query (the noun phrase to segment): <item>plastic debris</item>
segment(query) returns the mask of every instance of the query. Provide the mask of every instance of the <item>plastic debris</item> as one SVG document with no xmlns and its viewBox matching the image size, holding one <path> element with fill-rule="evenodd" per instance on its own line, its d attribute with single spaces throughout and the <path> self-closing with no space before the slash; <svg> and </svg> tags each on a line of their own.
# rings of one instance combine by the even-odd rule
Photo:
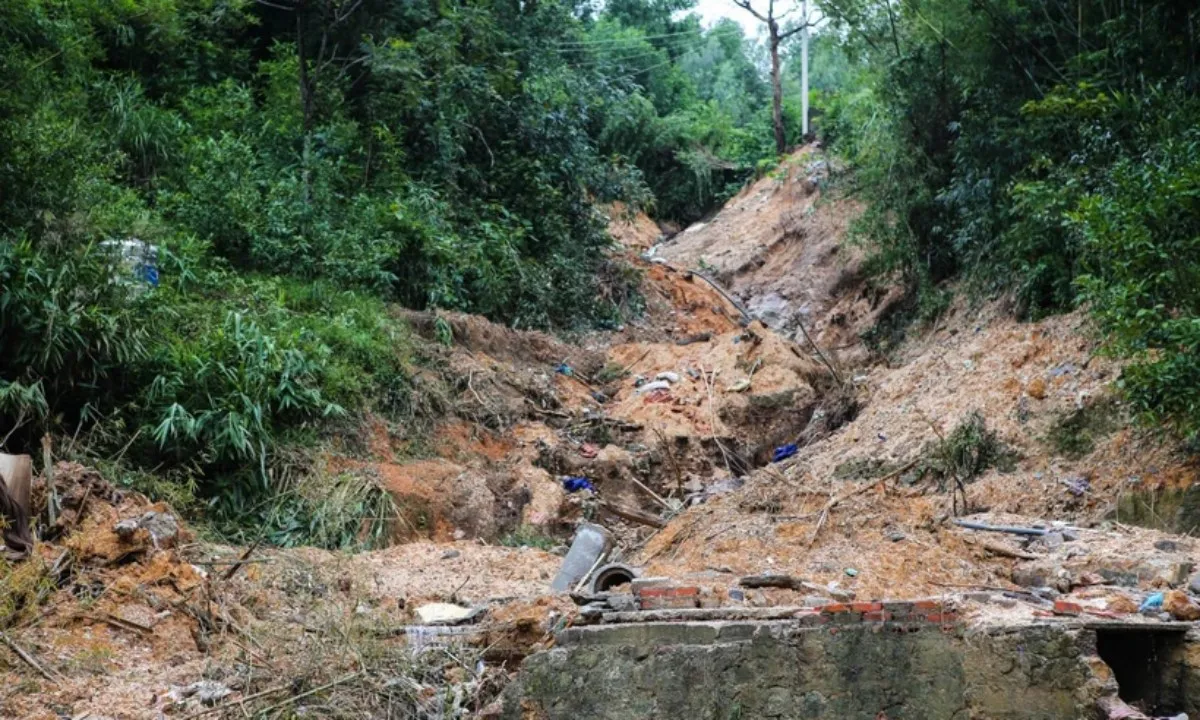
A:
<svg viewBox="0 0 1200 720">
<path fill-rule="evenodd" d="M 1162 608 L 1164 600 L 1164 593 L 1160 592 L 1152 594 L 1145 599 L 1139 607 L 1139 612 L 1146 612 L 1152 610 L 1158 611 Z"/>
<path fill-rule="evenodd" d="M 556 592 L 567 592 L 586 579 L 600 563 L 601 559 L 608 554 L 613 544 L 611 534 L 603 527 L 589 523 L 582 523 L 577 529 L 575 537 L 558 573 L 552 582 L 551 589 Z"/>
<path fill-rule="evenodd" d="M 1085 477 L 1073 477 L 1061 481 L 1066 485 L 1068 492 L 1077 497 L 1080 497 L 1087 493 L 1090 488 L 1090 481 Z"/>
<path fill-rule="evenodd" d="M 581 490 L 587 490 L 595 493 L 595 487 L 589 479 L 584 477 L 567 477 L 562 480 L 563 489 L 570 494 Z"/>
<path fill-rule="evenodd" d="M 573 376 L 574 372 L 572 367 L 564 361 L 555 368 L 555 372 L 567 376 Z"/>
<path fill-rule="evenodd" d="M 415 611 L 415 615 L 418 622 L 425 625 L 456 624 L 469 620 L 475 614 L 472 609 L 449 603 L 431 603 L 418 607 Z"/>
<path fill-rule="evenodd" d="M 728 387 L 729 392 L 743 392 L 751 388 L 751 381 L 747 378 L 742 378 Z"/>
<path fill-rule="evenodd" d="M 775 448 L 772 455 L 772 462 L 777 463 L 793 456 L 798 452 L 798 447 L 795 443 L 791 443 Z"/>
<path fill-rule="evenodd" d="M 644 404 L 663 403 L 669 403 L 673 400 L 670 391 L 659 389 L 649 393 L 644 396 Z"/>
<path fill-rule="evenodd" d="M 666 381 L 673 384 L 680 382 L 680 376 L 678 373 L 667 371 L 658 373 L 655 377 L 656 380 Z"/>
<path fill-rule="evenodd" d="M 849 577 L 857 577 L 860 572 L 856 569 L 851 567 L 844 570 L 845 574 Z"/>
<path fill-rule="evenodd" d="M 670 382 L 663 380 L 656 380 L 656 381 L 645 383 L 637 387 L 637 392 L 640 394 L 651 392 L 658 390 L 669 390 L 671 386 Z"/>
</svg>

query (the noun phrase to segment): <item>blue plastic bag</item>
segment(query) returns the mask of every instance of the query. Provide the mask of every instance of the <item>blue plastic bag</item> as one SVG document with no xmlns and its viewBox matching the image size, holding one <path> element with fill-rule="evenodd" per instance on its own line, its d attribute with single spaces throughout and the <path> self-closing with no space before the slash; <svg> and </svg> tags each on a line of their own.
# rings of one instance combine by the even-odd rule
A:
<svg viewBox="0 0 1200 720">
<path fill-rule="evenodd" d="M 798 448 L 796 444 L 788 444 L 775 448 L 772 457 L 772 462 L 777 463 L 794 455 L 798 452 Z"/>
<path fill-rule="evenodd" d="M 1158 610 L 1162 608 L 1164 601 L 1164 593 L 1160 592 L 1149 595 L 1139 607 L 1139 612 L 1145 612 L 1148 610 Z"/>
<path fill-rule="evenodd" d="M 595 493 L 595 487 L 589 479 L 584 477 L 565 477 L 562 482 L 564 490 L 569 493 L 573 493 L 582 490 L 587 490 Z"/>
</svg>

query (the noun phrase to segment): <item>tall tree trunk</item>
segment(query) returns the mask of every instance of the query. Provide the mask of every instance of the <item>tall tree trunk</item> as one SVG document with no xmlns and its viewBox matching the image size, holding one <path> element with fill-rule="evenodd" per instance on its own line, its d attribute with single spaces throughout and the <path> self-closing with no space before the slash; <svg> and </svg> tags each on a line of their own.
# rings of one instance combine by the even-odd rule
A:
<svg viewBox="0 0 1200 720">
<path fill-rule="evenodd" d="M 782 104 L 781 68 L 779 54 L 779 37 L 777 24 L 771 19 L 768 25 L 770 33 L 771 76 L 773 95 L 773 120 L 775 140 L 777 154 L 781 155 L 786 152 L 786 138 L 783 121 Z"/>
<path fill-rule="evenodd" d="M 311 206 L 312 194 L 312 183 L 311 172 L 308 166 L 311 135 L 314 111 L 314 89 L 312 80 L 309 75 L 308 60 L 305 49 L 305 40 L 304 3 L 300 3 L 296 8 L 297 36 L 298 78 L 302 116 L 302 128 L 303 138 L 302 161 L 303 197 L 305 206 Z"/>
</svg>

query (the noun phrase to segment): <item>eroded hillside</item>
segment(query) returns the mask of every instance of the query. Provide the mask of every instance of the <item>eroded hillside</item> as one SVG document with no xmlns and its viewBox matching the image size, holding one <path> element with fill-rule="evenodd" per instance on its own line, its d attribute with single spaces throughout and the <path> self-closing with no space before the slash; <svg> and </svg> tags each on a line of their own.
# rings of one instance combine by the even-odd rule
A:
<svg viewBox="0 0 1200 720">
<path fill-rule="evenodd" d="M 1100 354 L 1083 314 L 1019 324 L 991 306 L 954 305 L 929 328 L 917 328 L 887 357 L 874 354 L 858 337 L 901 300 L 899 289 L 877 287 L 862 276 L 861 257 L 844 239 L 857 207 L 826 192 L 827 160 L 808 148 L 737 196 L 709 222 L 667 239 L 649 219 L 615 208 L 611 232 L 643 274 L 644 315 L 618 330 L 565 340 L 501 327 L 470 315 L 406 313 L 426 361 L 417 385 L 432 423 L 416 436 L 375 418 L 363 450 L 326 458 L 331 468 L 370 472 L 396 501 L 391 548 L 352 555 L 313 550 L 223 547 L 189 537 L 167 507 L 117 492 L 91 469 L 60 464 L 55 473 L 66 502 L 60 533 L 8 580 L 2 602 L 22 610 L 4 657 L 3 714 L 28 718 L 281 715 L 311 713 L 357 717 L 496 717 L 501 711 L 500 691 L 526 655 L 552 644 L 555 630 L 598 618 L 578 609 L 597 598 L 550 593 L 550 585 L 581 522 L 598 523 L 615 539 L 610 556 L 678 588 L 697 588 L 682 606 L 715 609 L 823 607 L 836 601 L 929 598 L 956 603 L 957 618 L 970 623 L 1069 621 L 1082 614 L 1134 624 L 1162 621 L 1135 611 L 1153 592 L 1167 592 L 1174 618 L 1200 618 L 1200 606 L 1187 596 L 1193 550 L 1195 468 L 1168 445 L 1134 429 L 1112 388 L 1121 368 Z M 1023 536 L 983 533 L 958 525 L 963 521 L 1040 530 Z M 747 575 L 777 579 L 747 585 Z"/>
</svg>

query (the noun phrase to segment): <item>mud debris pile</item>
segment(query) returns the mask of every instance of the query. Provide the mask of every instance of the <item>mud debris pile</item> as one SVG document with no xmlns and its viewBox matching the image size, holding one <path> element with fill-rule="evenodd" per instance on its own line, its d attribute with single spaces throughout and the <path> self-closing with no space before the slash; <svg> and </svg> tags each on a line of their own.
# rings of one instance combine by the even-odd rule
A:
<svg viewBox="0 0 1200 720">
<path fill-rule="evenodd" d="M 1113 389 L 1121 367 L 1100 354 L 1083 313 L 1028 323 L 1014 322 L 1000 306 L 954 303 L 935 323 L 883 348 L 860 341 L 864 331 L 904 306 L 903 292 L 863 278 L 860 255 L 843 240 L 858 207 L 828 192 L 828 161 L 805 148 L 778 172 L 751 185 L 708 223 L 671 236 L 643 215 L 614 208 L 612 234 L 642 273 L 646 313 L 621 328 L 564 339 L 506 328 L 464 314 L 404 312 L 425 362 L 416 383 L 429 425 L 401 427 L 367 417 L 360 449 L 324 458 L 330 469 L 370 473 L 397 503 L 389 547 L 359 554 L 224 546 L 194 537 L 171 508 L 113 488 L 93 469 L 61 463 L 54 470 L 64 510 L 25 564 L 6 566 L 0 605 L 10 650 L 0 651 L 0 715 L 16 717 L 226 717 L 294 711 L 360 717 L 500 717 L 502 688 L 529 655 L 555 647 L 557 634 L 571 626 L 720 621 L 879 625 L 911 622 L 958 632 L 1053 626 L 1071 634 L 1090 624 L 1187 629 L 1200 617 L 1200 577 L 1196 573 L 1196 464 L 1169 444 L 1134 428 Z M 611 540 L 566 594 L 549 590 L 579 526 L 601 525 Z M 584 581 L 613 561 L 631 571 L 600 588 Z"/>
</svg>

